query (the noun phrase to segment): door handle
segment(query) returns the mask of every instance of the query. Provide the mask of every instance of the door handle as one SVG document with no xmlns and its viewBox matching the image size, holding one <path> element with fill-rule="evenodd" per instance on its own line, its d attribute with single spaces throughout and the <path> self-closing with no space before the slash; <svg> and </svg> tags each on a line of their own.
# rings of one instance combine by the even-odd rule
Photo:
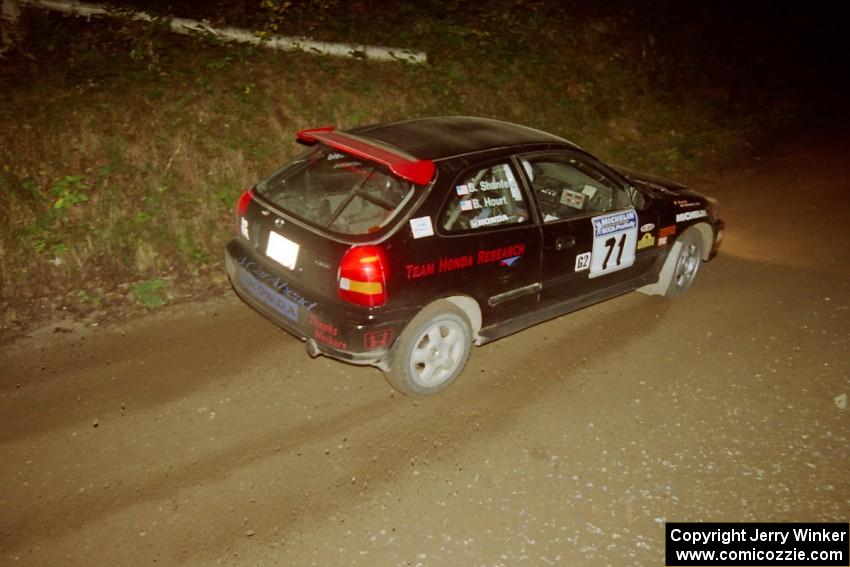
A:
<svg viewBox="0 0 850 567">
<path fill-rule="evenodd" d="M 555 249 L 558 251 L 573 247 L 576 241 L 574 236 L 570 235 L 565 236 L 561 236 L 556 238 L 555 243 Z"/>
</svg>

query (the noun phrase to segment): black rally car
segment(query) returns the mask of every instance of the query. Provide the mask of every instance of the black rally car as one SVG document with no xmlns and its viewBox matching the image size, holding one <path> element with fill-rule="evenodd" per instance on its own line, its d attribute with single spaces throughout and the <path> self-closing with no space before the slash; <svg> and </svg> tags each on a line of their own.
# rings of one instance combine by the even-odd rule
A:
<svg viewBox="0 0 850 567">
<path fill-rule="evenodd" d="M 716 256 L 724 227 L 712 200 L 676 184 L 605 165 L 569 141 L 537 130 L 496 120 L 468 117 L 437 117 L 360 127 L 345 132 L 322 128 L 298 131 L 298 140 L 310 148 L 304 154 L 243 194 L 236 205 L 237 236 L 226 247 L 226 267 L 234 288 L 245 301 L 306 343 L 308 353 L 381 368 L 393 386 L 410 395 L 427 395 L 447 387 L 463 369 L 473 344 L 483 344 L 559 315 L 632 290 L 671 296 L 683 294 L 696 276 L 700 263 Z"/>
</svg>

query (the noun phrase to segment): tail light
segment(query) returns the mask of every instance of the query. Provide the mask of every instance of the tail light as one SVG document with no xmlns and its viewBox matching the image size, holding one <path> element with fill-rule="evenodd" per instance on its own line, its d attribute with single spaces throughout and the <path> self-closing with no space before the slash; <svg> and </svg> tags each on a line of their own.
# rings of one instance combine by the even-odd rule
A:
<svg viewBox="0 0 850 567">
<path fill-rule="evenodd" d="M 339 273 L 339 296 L 342 300 L 359 305 L 370 307 L 383 305 L 386 301 L 387 297 L 386 291 L 387 265 L 385 253 L 379 246 L 353 246 L 346 252 L 341 262 Z"/>
<path fill-rule="evenodd" d="M 252 199 L 252 189 L 245 190 L 237 201 L 235 207 L 237 227 L 237 234 L 241 234 L 247 241 L 249 238 L 248 221 L 245 216 Z"/>
</svg>

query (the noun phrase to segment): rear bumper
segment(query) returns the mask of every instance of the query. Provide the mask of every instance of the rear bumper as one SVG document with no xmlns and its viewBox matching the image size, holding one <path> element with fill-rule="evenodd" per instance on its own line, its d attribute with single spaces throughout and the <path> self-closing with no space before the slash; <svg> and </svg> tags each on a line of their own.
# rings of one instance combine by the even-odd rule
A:
<svg viewBox="0 0 850 567">
<path fill-rule="evenodd" d="M 236 239 L 228 244 L 225 256 L 225 267 L 234 290 L 246 303 L 285 330 L 306 343 L 311 356 L 323 355 L 354 364 L 383 366 L 382 362 L 412 315 L 405 311 L 360 308 L 327 301 L 310 295 L 310 290 L 302 290 L 283 279 L 284 275 Z"/>
</svg>

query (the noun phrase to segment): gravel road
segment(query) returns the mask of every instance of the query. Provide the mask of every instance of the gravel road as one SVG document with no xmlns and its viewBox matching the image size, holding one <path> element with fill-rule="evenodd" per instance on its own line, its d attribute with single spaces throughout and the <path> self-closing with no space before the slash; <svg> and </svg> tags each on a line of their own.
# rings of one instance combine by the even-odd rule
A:
<svg viewBox="0 0 850 567">
<path fill-rule="evenodd" d="M 850 235 L 847 201 L 850 194 L 850 142 L 819 136 L 703 182 L 706 192 L 719 198 L 729 232 L 720 256 L 703 268 L 692 290 L 675 301 L 633 293 L 549 322 L 475 350 L 468 367 L 455 385 L 433 399 L 411 400 L 393 392 L 377 370 L 307 357 L 302 344 L 259 316 L 233 296 L 169 308 L 130 322 L 98 325 L 62 320 L 0 349 L 0 565 L 362 565 L 366 566 L 551 565 L 663 565 L 664 521 L 849 521 L 850 513 Z"/>
</svg>

